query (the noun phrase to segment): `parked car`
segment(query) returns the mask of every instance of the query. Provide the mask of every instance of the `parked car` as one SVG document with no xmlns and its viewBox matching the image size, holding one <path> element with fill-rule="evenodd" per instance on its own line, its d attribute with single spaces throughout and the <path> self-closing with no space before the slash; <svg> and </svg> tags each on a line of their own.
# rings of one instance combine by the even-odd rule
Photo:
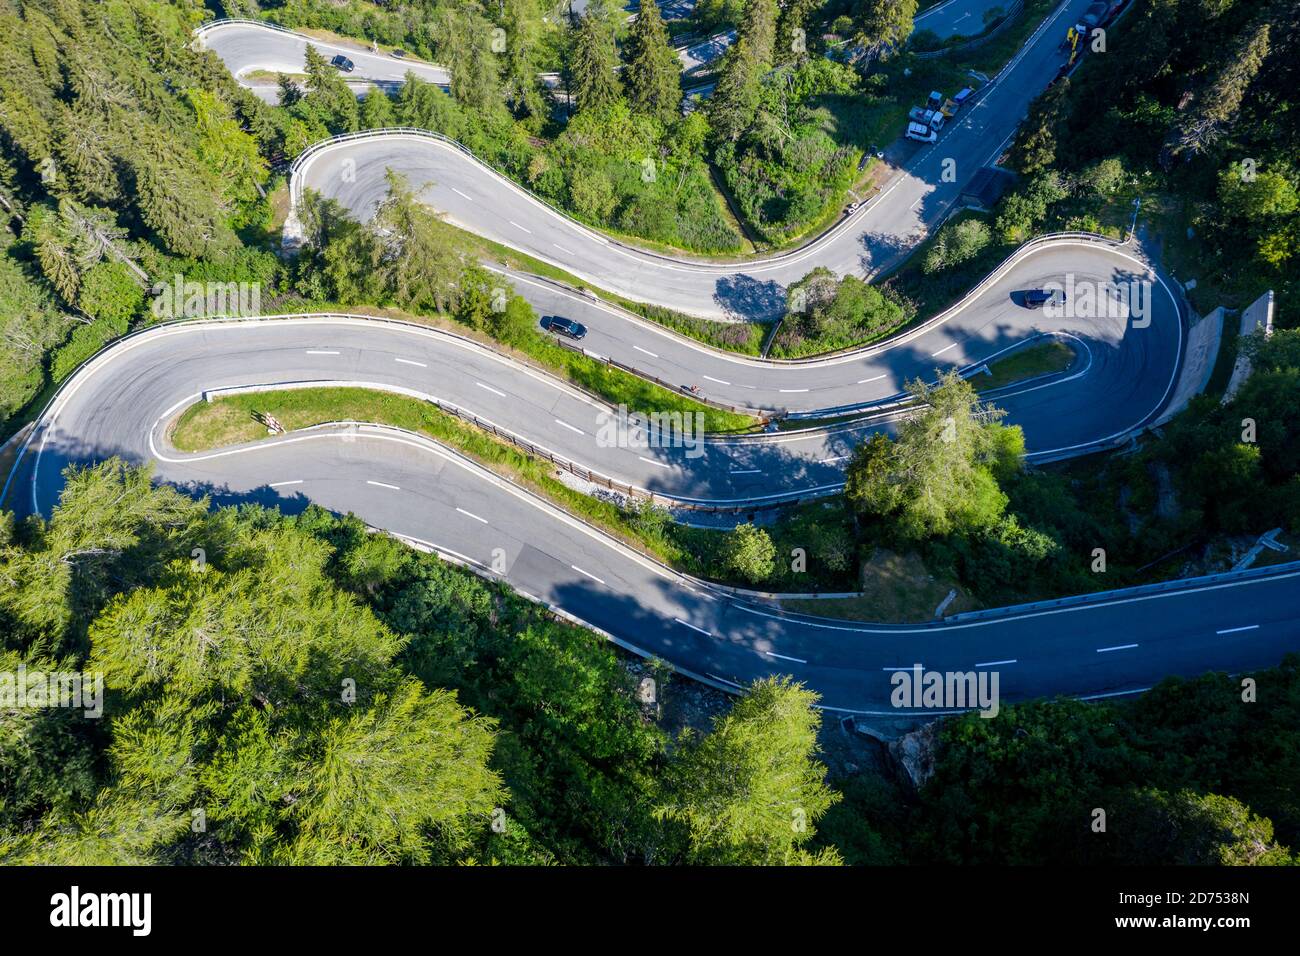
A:
<svg viewBox="0 0 1300 956">
<path fill-rule="evenodd" d="M 548 331 L 577 340 L 582 339 L 588 333 L 586 326 L 574 320 L 559 316 L 550 316 L 543 319 L 543 325 Z"/>
<path fill-rule="evenodd" d="M 404 49 L 397 48 L 391 51 L 391 55 L 393 58 L 402 59 L 406 58 L 408 54 Z"/>
<path fill-rule="evenodd" d="M 1085 24 L 1090 27 L 1097 26 L 1107 18 L 1111 12 L 1107 3 L 1103 0 L 1099 0 L 1089 6 L 1082 19 Z"/>
<path fill-rule="evenodd" d="M 1056 306 L 1064 305 L 1066 301 L 1066 295 L 1063 289 L 1034 289 L 1026 292 L 1024 300 L 1026 307 L 1031 308 L 1043 307 L 1049 304 Z"/>
<path fill-rule="evenodd" d="M 909 112 L 909 120 L 927 126 L 935 130 L 941 129 L 945 123 L 946 117 L 942 112 L 914 106 Z"/>
<path fill-rule="evenodd" d="M 329 64 L 343 72 L 351 73 L 354 70 L 355 66 L 352 60 L 341 54 L 334 56 Z"/>
<path fill-rule="evenodd" d="M 926 124 L 914 122 L 909 122 L 906 133 L 906 137 L 913 140 L 925 143 L 932 143 L 937 141 L 938 133 Z"/>
</svg>

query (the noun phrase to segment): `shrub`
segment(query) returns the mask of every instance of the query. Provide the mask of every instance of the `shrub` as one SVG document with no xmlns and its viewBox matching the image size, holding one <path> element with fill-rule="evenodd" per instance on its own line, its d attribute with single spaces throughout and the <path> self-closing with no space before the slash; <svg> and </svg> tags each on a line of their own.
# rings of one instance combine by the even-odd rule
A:
<svg viewBox="0 0 1300 956">
<path fill-rule="evenodd" d="M 767 532 L 750 524 L 744 524 L 736 527 L 728 534 L 724 551 L 724 560 L 727 568 L 751 583 L 759 583 L 770 577 L 775 569 L 775 548 Z"/>
<path fill-rule="evenodd" d="M 108 342 L 126 332 L 127 324 L 124 320 L 98 319 L 90 323 L 79 325 L 67 341 L 55 350 L 51 359 L 51 376 L 55 383 L 60 383 Z"/>
</svg>

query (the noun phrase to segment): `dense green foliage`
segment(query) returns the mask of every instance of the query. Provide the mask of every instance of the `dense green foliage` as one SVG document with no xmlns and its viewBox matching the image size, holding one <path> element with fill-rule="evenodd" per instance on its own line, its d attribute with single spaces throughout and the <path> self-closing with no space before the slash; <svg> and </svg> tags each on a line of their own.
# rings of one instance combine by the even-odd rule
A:
<svg viewBox="0 0 1300 956">
<path fill-rule="evenodd" d="M 897 437 L 892 440 L 879 432 L 859 447 L 846 472 L 845 497 L 865 515 L 893 521 L 903 535 L 916 538 L 948 534 L 960 529 L 989 527 L 1001 518 L 1008 502 L 998 485 L 1019 470 L 1025 445 L 1020 430 L 999 425 L 1003 412 L 979 401 L 972 385 L 954 371 L 948 371 L 933 388 L 918 380 L 909 384 L 909 392 L 921 409 L 899 423 Z"/>
<path fill-rule="evenodd" d="M 318 508 L 290 518 L 253 506 L 215 511 L 113 461 L 73 475 L 51 522 L 0 525 L 0 659 L 4 668 L 102 672 L 108 691 L 101 720 L 68 708 L 12 708 L 0 720 L 0 857 L 9 862 L 333 863 L 337 862 L 676 863 L 1015 862 L 1282 863 L 1300 834 L 1297 722 L 1300 661 L 1256 675 L 1255 703 L 1236 679 L 1169 680 L 1134 703 L 1037 702 L 949 722 L 941 731 L 934 778 L 915 796 L 869 768 L 829 784 L 818 760 L 816 696 L 783 678 L 758 682 L 703 734 L 687 730 L 670 739 L 635 693 L 638 678 L 608 644 L 496 586 Z M 661 693 L 672 691 L 669 674 L 650 666 Z M 1106 811 L 1106 832 L 1093 831 L 1096 808 Z"/>
<path fill-rule="evenodd" d="M 1300 702 L 1300 660 L 1292 655 L 1280 668 L 1255 674 L 1257 700 L 1248 702 L 1242 680 L 1220 675 L 1167 680 L 1134 702 L 1086 703 L 1064 700 L 1005 707 L 996 719 L 968 716 L 947 723 L 940 732 L 934 776 L 914 795 L 884 777 L 866 773 L 846 789 L 845 800 L 823 818 L 820 839 L 837 846 L 849 863 L 1117 864 L 1168 865 L 1293 865 L 1300 834 L 1296 800 L 1300 779 L 1296 733 Z"/>
<path fill-rule="evenodd" d="M 819 267 L 787 289 L 787 314 L 772 342 L 769 353 L 774 358 L 793 358 L 853 347 L 884 337 L 898 330 L 915 316 L 915 308 L 890 290 L 871 285 L 856 276 L 846 276 L 838 281 L 827 268 Z"/>
<path fill-rule="evenodd" d="M 841 198 L 853 180 L 865 146 L 846 119 L 852 112 L 843 108 L 859 93 L 859 78 L 852 69 L 817 56 L 806 56 L 768 73 L 771 63 L 754 53 L 754 43 L 743 34 L 726 56 L 717 88 L 707 107 L 717 145 L 713 156 L 748 225 L 765 243 L 780 244 L 800 236 L 819 223 Z M 763 21 L 751 27 L 757 32 L 772 29 Z"/>
<path fill-rule="evenodd" d="M 0 218 L 5 228 L 0 261 L 0 367 L 0 420 L 12 416 L 37 394 L 47 373 L 57 379 L 142 315 L 149 278 L 205 272 L 204 278 L 259 279 L 269 267 L 266 258 L 245 248 L 240 236 L 254 238 L 269 214 L 261 191 L 268 177 L 265 155 L 275 137 L 260 102 L 237 87 L 216 57 L 189 49 L 189 30 L 204 13 L 201 4 L 184 0 L 69 0 L 52 4 L 9 0 L 0 4 L 0 25 L 8 39 L 0 51 Z M 67 339 L 67 344 L 51 361 L 50 352 Z"/>
<path fill-rule="evenodd" d="M 5 669 L 82 670 L 103 675 L 107 690 L 102 720 L 69 709 L 21 707 L 0 712 L 0 858 L 6 862 L 405 863 L 483 860 L 506 863 L 794 860 L 833 797 L 815 760 L 816 698 L 797 684 L 764 684 L 709 734 L 672 742 L 635 701 L 636 680 L 605 641 L 459 569 L 313 507 L 292 519 L 256 506 L 215 511 L 113 460 L 71 475 L 51 521 L 0 525 L 0 655 Z M 703 808 L 717 808 L 733 821 L 725 835 L 702 834 L 696 821 Z M 743 790 L 718 761 L 747 767 Z"/>
<path fill-rule="evenodd" d="M 618 12 L 595 3 L 572 27 L 558 30 L 544 18 L 545 9 L 521 0 L 498 9 L 497 5 L 405 4 L 435 9 L 437 22 L 447 24 L 447 35 L 435 43 L 434 58 L 453 68 L 450 94 L 410 76 L 391 102 L 383 93 L 366 97 L 359 108 L 336 73 L 322 63 L 320 71 L 309 66 L 308 96 L 291 89 L 281 101 L 292 118 L 285 150 L 289 156 L 329 134 L 399 124 L 441 132 L 553 204 L 596 226 L 701 253 L 739 251 L 741 237 L 728 221 L 703 159 L 708 128 L 703 116 L 682 117 L 679 112 L 678 63 L 655 16 L 641 18 L 621 51 L 616 43 Z M 577 113 L 549 108 L 534 73 L 551 62 L 542 56 L 549 45 L 557 45 L 569 68 L 564 73 Z M 506 55 L 469 62 L 458 83 L 459 52 L 492 35 L 492 23 L 500 23 Z M 322 11 L 310 16 L 316 5 L 298 5 L 293 22 L 341 29 L 338 20 Z"/>
<path fill-rule="evenodd" d="M 1254 3 L 1237 0 L 1206 4 L 1192 0 L 1154 0 L 1140 5 L 1114 28 L 1106 53 L 1093 55 L 1070 80 L 1057 83 L 1036 102 L 1012 152 L 1018 169 L 1032 178 L 1055 173 L 1065 195 L 1048 196 L 1054 215 L 1084 226 L 1127 219 L 1132 199 L 1141 196 L 1178 274 L 1199 280 L 1191 298 L 1204 312 L 1218 305 L 1241 308 L 1269 286 L 1279 293 L 1280 323 L 1292 326 L 1300 272 L 1300 213 L 1295 196 L 1300 183 L 1300 123 L 1296 120 L 1295 95 L 1300 59 L 1300 15 L 1288 0 Z"/>
</svg>

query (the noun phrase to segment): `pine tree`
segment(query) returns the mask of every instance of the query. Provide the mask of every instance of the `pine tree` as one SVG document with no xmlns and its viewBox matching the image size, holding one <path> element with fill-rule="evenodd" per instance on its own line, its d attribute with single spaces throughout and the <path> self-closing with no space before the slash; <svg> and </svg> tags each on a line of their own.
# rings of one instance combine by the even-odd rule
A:
<svg viewBox="0 0 1300 956">
<path fill-rule="evenodd" d="M 749 40 L 742 36 L 726 54 L 719 79 L 707 107 L 709 120 L 716 137 L 723 142 L 735 142 L 753 122 L 761 96 L 761 80 L 764 70 L 752 50 Z"/>
<path fill-rule="evenodd" d="M 617 101 L 621 95 L 619 78 L 617 74 L 618 56 L 614 25 L 610 18 L 589 11 L 579 21 L 574 39 L 571 69 L 572 79 L 571 91 L 578 110 L 595 110 L 603 108 Z"/>
<path fill-rule="evenodd" d="M 1242 101 L 1268 55 L 1270 24 L 1262 21 L 1247 31 L 1208 87 L 1197 96 L 1189 115 L 1174 133 L 1175 143 L 1171 151 L 1173 156 L 1188 158 L 1205 152 L 1236 119 Z"/>
<path fill-rule="evenodd" d="M 379 129 L 395 125 L 394 112 L 391 101 L 386 93 L 381 89 L 376 88 L 369 91 L 362 102 L 360 113 L 360 126 L 365 129 Z"/>
<path fill-rule="evenodd" d="M 863 0 L 854 18 L 858 23 L 857 40 L 871 56 L 885 57 L 901 46 L 912 32 L 914 19 L 917 8 L 917 0 Z"/>
<path fill-rule="evenodd" d="M 776 0 L 749 0 L 738 28 L 738 36 L 743 37 L 748 41 L 752 54 L 765 69 L 769 69 L 774 61 L 778 8 Z"/>
<path fill-rule="evenodd" d="M 807 42 L 806 29 L 809 16 L 815 8 L 819 6 L 821 0 L 787 0 L 780 12 L 777 24 L 776 36 L 775 63 L 782 64 L 798 61 L 807 56 Z"/>
<path fill-rule="evenodd" d="M 636 110 L 652 115 L 667 123 L 676 118 L 682 96 L 680 84 L 680 61 L 670 45 L 658 5 L 654 0 L 643 0 L 639 14 L 631 29 L 625 51 L 627 63 L 624 73 L 624 80 L 632 107 Z"/>
<path fill-rule="evenodd" d="M 527 120 L 531 128 L 538 129 L 546 119 L 548 100 L 538 76 L 538 68 L 542 44 L 542 15 L 535 0 L 505 0 L 501 18 L 507 31 L 507 44 L 503 82 L 503 92 L 515 115 Z"/>
<path fill-rule="evenodd" d="M 815 758 L 820 715 L 814 707 L 818 695 L 789 679 L 774 677 L 755 682 L 726 715 L 716 719 L 712 731 L 701 739 L 685 737 L 670 772 L 669 799 L 658 807 L 657 817 L 678 824 L 685 833 L 686 861 L 699 865 L 785 865 L 836 864 L 841 861 L 833 849 L 812 855 L 803 846 L 814 834 L 814 824 L 840 797 L 824 783 L 825 769 Z"/>
</svg>

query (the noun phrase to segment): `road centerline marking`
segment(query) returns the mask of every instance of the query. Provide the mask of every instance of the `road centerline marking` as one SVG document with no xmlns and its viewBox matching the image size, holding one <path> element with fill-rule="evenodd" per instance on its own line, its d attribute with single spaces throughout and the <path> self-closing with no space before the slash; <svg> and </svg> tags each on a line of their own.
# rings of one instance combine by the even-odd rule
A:
<svg viewBox="0 0 1300 956">
<path fill-rule="evenodd" d="M 366 484 L 374 486 L 381 487 L 391 490 L 400 490 L 400 487 L 392 484 L 371 480 L 367 480 Z"/>
<path fill-rule="evenodd" d="M 679 618 L 674 618 L 675 622 L 709 637 L 713 636 L 711 632 L 690 623 Z"/>
<path fill-rule="evenodd" d="M 808 664 L 807 660 L 780 654 L 770 651 L 764 651 L 765 655 L 770 657 L 794 662 L 804 664 Z"/>
<path fill-rule="evenodd" d="M 1106 653 L 1137 648 L 1140 645 L 1136 643 L 1130 643 L 1132 644 L 1119 645 L 1100 648 L 1096 648 L 1096 653 Z"/>
<path fill-rule="evenodd" d="M 593 580 L 602 585 L 607 584 L 604 580 L 575 565 L 569 565 L 573 570 Z"/>
<path fill-rule="evenodd" d="M 1260 625 L 1256 624 L 1254 625 L 1243 626 L 1219 630 L 1215 631 L 1217 635 L 1223 635 L 1259 629 Z"/>
<path fill-rule="evenodd" d="M 464 515 L 484 524 L 490 523 L 485 519 L 460 507 L 456 507 L 456 511 Z"/>
</svg>

